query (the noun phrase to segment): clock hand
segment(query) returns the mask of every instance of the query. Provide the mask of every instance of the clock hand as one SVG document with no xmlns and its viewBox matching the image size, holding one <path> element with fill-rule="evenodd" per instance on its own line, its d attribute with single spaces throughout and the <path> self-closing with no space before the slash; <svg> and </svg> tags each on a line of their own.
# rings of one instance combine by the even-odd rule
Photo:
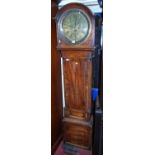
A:
<svg viewBox="0 0 155 155">
<path fill-rule="evenodd" d="M 77 32 L 76 28 L 77 20 L 77 16 L 76 14 L 75 23 L 75 33 L 74 31 L 75 35 L 75 43 L 76 41 L 76 30 Z"/>
</svg>

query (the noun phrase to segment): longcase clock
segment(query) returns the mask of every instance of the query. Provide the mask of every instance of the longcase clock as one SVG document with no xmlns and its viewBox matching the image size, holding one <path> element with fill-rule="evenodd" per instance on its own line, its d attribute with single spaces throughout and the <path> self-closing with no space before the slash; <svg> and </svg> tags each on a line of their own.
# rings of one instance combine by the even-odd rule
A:
<svg viewBox="0 0 155 155">
<path fill-rule="evenodd" d="M 92 145 L 92 126 L 93 122 L 92 107 L 91 93 L 92 85 L 92 59 L 95 54 L 95 21 L 93 13 L 85 6 L 81 4 L 77 3 L 71 3 L 66 5 L 59 10 L 57 14 L 56 20 L 57 28 L 57 49 L 61 54 L 63 61 L 64 92 L 65 104 L 63 123 L 63 136 L 64 142 L 70 144 L 83 148 L 87 149 L 91 149 Z"/>
</svg>

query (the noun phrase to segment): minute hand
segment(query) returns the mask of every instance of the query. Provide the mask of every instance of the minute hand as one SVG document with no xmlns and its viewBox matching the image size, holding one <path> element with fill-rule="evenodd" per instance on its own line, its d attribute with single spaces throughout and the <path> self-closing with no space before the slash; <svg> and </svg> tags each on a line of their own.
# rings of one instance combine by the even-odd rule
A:
<svg viewBox="0 0 155 155">
<path fill-rule="evenodd" d="M 74 32 L 75 34 L 75 43 L 76 41 L 76 31 L 77 33 L 76 27 L 77 21 L 77 17 L 76 15 L 75 22 Z"/>
</svg>

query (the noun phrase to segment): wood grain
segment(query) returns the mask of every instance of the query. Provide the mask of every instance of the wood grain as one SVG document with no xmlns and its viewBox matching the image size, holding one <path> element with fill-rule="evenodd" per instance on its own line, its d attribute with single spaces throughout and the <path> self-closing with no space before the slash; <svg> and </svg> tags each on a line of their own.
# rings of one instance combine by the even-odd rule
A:
<svg viewBox="0 0 155 155">
<path fill-rule="evenodd" d="M 66 113 L 66 117 L 77 117 L 80 119 L 90 120 L 91 108 L 91 98 L 92 78 L 92 63 L 91 59 L 84 59 L 80 58 L 82 55 L 83 54 L 79 54 L 79 58 L 77 55 L 74 56 L 72 53 L 72 58 L 68 57 L 69 58 L 65 57 L 63 62 L 64 66 L 64 78 L 65 92 L 65 96 L 66 110 L 65 108 Z"/>
<path fill-rule="evenodd" d="M 52 153 L 54 152 L 58 145 L 60 140 L 61 140 L 60 138 L 62 134 L 61 119 L 62 121 L 62 102 L 61 104 L 62 99 L 61 88 L 61 78 L 60 61 L 60 54 L 61 53 L 57 52 L 56 45 L 57 45 L 56 38 L 56 28 L 55 19 L 54 21 L 52 17 L 51 24 L 51 75 L 52 73 L 51 78 L 51 137 Z M 56 2 L 52 0 L 51 4 L 52 6 L 52 15 L 50 15 L 54 18 L 57 12 L 57 7 Z"/>
<path fill-rule="evenodd" d="M 89 122 L 76 120 L 77 119 L 72 120 L 74 119 L 65 119 L 63 120 L 64 142 L 66 143 L 77 146 L 78 147 L 86 149 L 90 149 L 92 144 L 91 141 L 92 143 L 92 123 L 90 120 Z"/>
</svg>

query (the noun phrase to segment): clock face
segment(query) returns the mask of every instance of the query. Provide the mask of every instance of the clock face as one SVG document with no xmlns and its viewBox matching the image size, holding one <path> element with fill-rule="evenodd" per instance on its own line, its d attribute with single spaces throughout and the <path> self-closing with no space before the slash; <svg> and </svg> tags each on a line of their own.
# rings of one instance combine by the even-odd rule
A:
<svg viewBox="0 0 155 155">
<path fill-rule="evenodd" d="M 69 43 L 74 44 L 78 44 L 85 40 L 85 39 L 88 35 L 89 29 L 89 21 L 86 15 L 82 12 L 78 10 L 71 10 L 67 12 L 62 21 L 61 28 L 62 34 L 64 37 L 66 42 Z"/>
</svg>

